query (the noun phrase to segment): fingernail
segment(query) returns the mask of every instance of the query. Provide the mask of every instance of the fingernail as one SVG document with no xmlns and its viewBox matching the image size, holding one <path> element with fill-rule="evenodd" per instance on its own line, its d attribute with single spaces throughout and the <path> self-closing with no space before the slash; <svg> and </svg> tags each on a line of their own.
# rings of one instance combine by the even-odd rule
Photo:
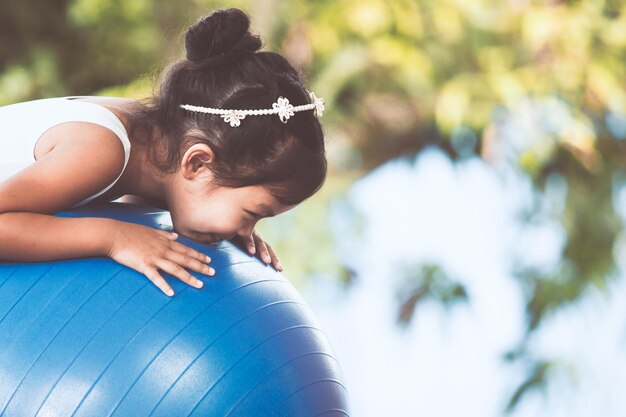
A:
<svg viewBox="0 0 626 417">
<path fill-rule="evenodd" d="M 206 261 L 209 262 L 211 261 L 211 258 L 208 256 L 206 256 Z"/>
<path fill-rule="evenodd" d="M 174 295 L 174 291 L 170 289 L 168 290 L 166 290 L 166 294 L 169 296 L 173 296 Z"/>
<path fill-rule="evenodd" d="M 254 254 L 255 252 L 255 247 L 250 247 L 249 250 L 250 253 Z"/>
<path fill-rule="evenodd" d="M 279 263 L 277 265 L 280 271 L 281 270 L 282 271 L 283 270 L 283 266 Z"/>
<path fill-rule="evenodd" d="M 212 275 L 216 274 L 215 273 L 215 270 L 212 268 L 209 269 L 209 274 Z"/>
<path fill-rule="evenodd" d="M 200 288 L 203 286 L 203 282 L 200 280 L 196 280 L 196 285 L 199 289 Z"/>
</svg>

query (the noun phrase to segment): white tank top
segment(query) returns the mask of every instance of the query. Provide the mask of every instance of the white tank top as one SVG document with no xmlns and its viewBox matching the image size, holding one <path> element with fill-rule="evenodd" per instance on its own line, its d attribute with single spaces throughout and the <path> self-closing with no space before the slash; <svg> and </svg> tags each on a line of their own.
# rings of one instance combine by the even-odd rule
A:
<svg viewBox="0 0 626 417">
<path fill-rule="evenodd" d="M 0 183 L 36 161 L 34 155 L 34 147 L 40 136 L 52 127 L 65 122 L 74 121 L 80 121 L 91 122 L 105 127 L 113 131 L 123 144 L 125 156 L 123 169 L 114 181 L 97 193 L 85 199 L 72 207 L 85 205 L 108 190 L 118 181 L 125 169 L 129 160 L 131 144 L 125 127 L 118 117 L 104 106 L 79 100 L 70 99 L 89 96 L 68 96 L 62 97 L 42 99 L 0 106 L 0 149 Z"/>
</svg>

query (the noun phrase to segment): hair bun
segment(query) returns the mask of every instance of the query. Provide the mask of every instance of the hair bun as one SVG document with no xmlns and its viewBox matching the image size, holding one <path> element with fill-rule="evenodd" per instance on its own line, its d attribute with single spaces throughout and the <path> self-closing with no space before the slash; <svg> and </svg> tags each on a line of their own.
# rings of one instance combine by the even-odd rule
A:
<svg viewBox="0 0 626 417">
<path fill-rule="evenodd" d="M 185 32 L 185 38 L 186 56 L 188 60 L 198 62 L 238 50 L 254 52 L 261 48 L 262 43 L 259 37 L 249 33 L 250 21 L 246 13 L 239 9 L 230 8 L 218 10 L 202 18 Z"/>
</svg>

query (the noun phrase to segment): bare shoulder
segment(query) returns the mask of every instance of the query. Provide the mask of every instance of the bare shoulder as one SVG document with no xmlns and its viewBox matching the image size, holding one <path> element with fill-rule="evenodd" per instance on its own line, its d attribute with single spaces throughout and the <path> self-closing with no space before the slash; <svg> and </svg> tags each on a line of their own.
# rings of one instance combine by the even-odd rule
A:
<svg viewBox="0 0 626 417">
<path fill-rule="evenodd" d="M 43 133 L 36 143 L 34 151 L 34 156 L 37 161 L 59 145 L 64 145 L 75 146 L 79 141 L 85 146 L 95 146 L 115 148 L 122 152 L 122 157 L 124 151 L 122 143 L 113 131 L 101 125 L 95 123 L 78 121 L 69 121 L 57 125 L 49 129 Z"/>
<path fill-rule="evenodd" d="M 0 183 L 0 213 L 14 211 L 22 211 L 52 214 L 69 208 L 86 198 L 98 192 L 114 181 L 123 169 L 125 156 L 123 144 L 112 131 L 102 126 L 88 122 L 67 122 L 49 129 L 44 135 L 50 146 L 46 153 L 39 155 L 37 161 Z"/>
</svg>

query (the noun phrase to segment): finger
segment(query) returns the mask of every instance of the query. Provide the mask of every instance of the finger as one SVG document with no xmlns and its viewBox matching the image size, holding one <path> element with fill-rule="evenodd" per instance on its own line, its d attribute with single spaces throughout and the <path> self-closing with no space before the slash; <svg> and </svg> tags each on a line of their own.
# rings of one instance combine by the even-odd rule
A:
<svg viewBox="0 0 626 417">
<path fill-rule="evenodd" d="M 199 261 L 187 254 L 175 251 L 167 252 L 167 258 L 177 264 L 188 268 L 201 273 L 212 276 L 215 274 L 215 270 L 204 263 Z"/>
<path fill-rule="evenodd" d="M 254 239 L 254 234 L 253 234 L 248 237 L 244 238 L 244 241 L 249 252 L 249 253 L 254 254 L 256 251 L 256 247 Z"/>
<path fill-rule="evenodd" d="M 176 240 L 178 238 L 178 234 L 174 232 L 170 232 L 160 229 L 154 229 L 157 233 L 167 238 L 172 240 Z"/>
<path fill-rule="evenodd" d="M 257 251 L 258 253 L 261 258 L 265 263 L 269 263 L 271 262 L 271 258 L 268 250 L 266 242 L 259 238 L 257 242 L 256 241 Z"/>
<path fill-rule="evenodd" d="M 155 263 L 158 268 L 181 280 L 189 285 L 197 288 L 201 288 L 203 286 L 203 282 L 199 280 L 192 275 L 180 265 L 167 259 L 159 258 Z"/>
<path fill-rule="evenodd" d="M 254 229 L 253 234 L 253 235 L 257 249 L 257 251 L 264 262 L 269 263 L 271 262 L 271 258 L 268 249 L 268 245 Z"/>
<path fill-rule="evenodd" d="M 211 262 L 211 258 L 207 255 L 193 249 L 179 242 L 171 242 L 170 247 L 178 252 L 188 255 L 202 262 L 208 263 Z"/>
<path fill-rule="evenodd" d="M 282 272 L 283 268 L 275 252 L 272 247 L 268 244 L 266 244 L 268 250 L 272 259 L 273 266 L 278 270 Z"/>
<path fill-rule="evenodd" d="M 160 289 L 164 293 L 170 297 L 174 295 L 174 292 L 167 282 L 158 272 L 155 268 L 150 267 L 145 269 L 144 275 Z"/>
</svg>

